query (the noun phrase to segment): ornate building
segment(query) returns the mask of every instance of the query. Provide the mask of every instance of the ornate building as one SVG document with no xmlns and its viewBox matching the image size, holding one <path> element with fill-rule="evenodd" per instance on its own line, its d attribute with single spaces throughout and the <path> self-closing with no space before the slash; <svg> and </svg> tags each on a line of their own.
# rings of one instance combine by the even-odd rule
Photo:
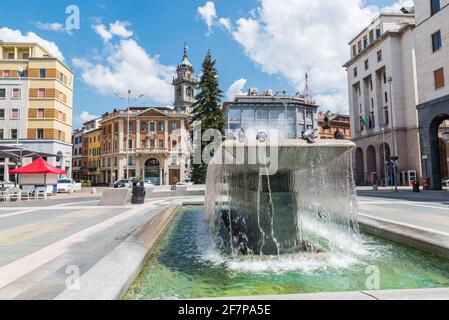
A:
<svg viewBox="0 0 449 320">
<path fill-rule="evenodd" d="M 198 82 L 196 78 L 193 77 L 194 69 L 192 65 L 188 59 L 188 49 L 186 45 L 184 48 L 184 54 L 182 62 L 178 65 L 177 70 L 177 78 L 173 78 L 173 84 L 175 91 L 175 98 L 174 103 L 176 111 L 186 111 L 190 113 L 190 108 L 195 102 L 195 88 Z"/>
<path fill-rule="evenodd" d="M 318 112 L 318 119 L 319 135 L 321 139 L 335 139 L 338 135 L 340 139 L 351 140 L 350 123 L 350 116 L 341 114 L 331 114 L 329 118 L 329 127 L 325 127 L 325 120 L 326 114 L 323 112 Z"/>
<path fill-rule="evenodd" d="M 190 164 L 189 109 L 195 101 L 195 88 L 197 81 L 193 76 L 194 70 L 188 59 L 187 49 L 185 47 L 183 60 L 177 68 L 177 77 L 173 81 L 175 92 L 174 109 L 167 107 L 132 107 L 128 110 L 115 110 L 111 113 L 105 113 L 100 121 L 101 127 L 101 184 L 111 184 L 120 179 L 137 177 L 137 178 L 151 181 L 155 185 L 173 185 L 187 179 L 190 168 Z M 129 120 L 129 135 L 128 132 L 128 118 Z"/>
</svg>

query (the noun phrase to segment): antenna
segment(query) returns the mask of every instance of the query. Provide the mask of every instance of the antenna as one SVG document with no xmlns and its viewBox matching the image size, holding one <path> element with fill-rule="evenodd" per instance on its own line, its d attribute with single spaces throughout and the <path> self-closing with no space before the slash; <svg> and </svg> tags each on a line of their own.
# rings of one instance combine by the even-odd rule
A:
<svg viewBox="0 0 449 320">
<path fill-rule="evenodd" d="M 309 87 L 309 75 L 307 71 L 305 74 L 305 87 L 302 93 L 302 95 L 306 100 L 311 102 L 312 100 L 312 96 L 311 91 Z"/>
</svg>

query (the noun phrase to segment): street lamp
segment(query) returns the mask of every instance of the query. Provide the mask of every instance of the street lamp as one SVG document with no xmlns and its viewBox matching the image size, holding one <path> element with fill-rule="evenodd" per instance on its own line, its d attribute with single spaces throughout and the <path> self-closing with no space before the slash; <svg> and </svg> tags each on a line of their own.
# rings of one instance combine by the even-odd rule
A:
<svg viewBox="0 0 449 320">
<path fill-rule="evenodd" d="M 393 162 L 394 187 L 394 191 L 398 193 L 397 174 L 397 160 L 399 159 L 397 155 L 396 133 L 395 130 L 395 120 L 393 106 L 392 85 L 393 79 L 390 75 L 387 79 L 387 80 L 389 84 L 389 92 L 390 100 L 392 125 L 393 141 L 393 150 L 394 156 L 390 157 Z"/>
<path fill-rule="evenodd" d="M 21 115 L 21 99 L 22 95 L 21 86 L 21 77 L 24 71 L 24 67 L 19 67 L 17 68 L 18 76 L 18 98 L 17 96 L 18 103 L 16 129 L 16 147 L 20 148 L 19 141 L 19 127 Z M 19 165 L 20 162 L 20 166 L 22 162 L 22 151 L 20 151 L 20 155 L 19 160 L 16 164 L 15 168 L 17 169 Z M 17 187 L 18 176 L 16 173 L 15 178 L 15 184 Z"/>
<path fill-rule="evenodd" d="M 145 94 L 142 94 L 132 99 L 131 98 L 131 90 L 128 90 L 128 97 L 127 99 L 123 98 L 120 94 L 115 91 L 112 92 L 120 99 L 127 102 L 127 130 L 126 151 L 126 179 L 129 179 L 129 150 L 130 130 L 130 103 L 142 98 Z"/>
<path fill-rule="evenodd" d="M 384 172 L 385 186 L 388 187 L 388 182 L 387 169 L 386 152 L 385 135 L 385 129 L 382 125 L 381 131 L 382 130 L 383 148 L 384 167 Z"/>
</svg>

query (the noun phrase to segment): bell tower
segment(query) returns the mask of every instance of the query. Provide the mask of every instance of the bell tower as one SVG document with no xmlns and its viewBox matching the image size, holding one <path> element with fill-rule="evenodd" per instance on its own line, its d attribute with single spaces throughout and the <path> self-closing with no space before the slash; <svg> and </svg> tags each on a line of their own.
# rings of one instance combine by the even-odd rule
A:
<svg viewBox="0 0 449 320">
<path fill-rule="evenodd" d="M 188 49 L 186 43 L 184 46 L 184 53 L 182 62 L 177 66 L 177 77 L 173 79 L 173 84 L 175 92 L 174 106 L 176 111 L 185 111 L 189 112 L 191 107 L 195 102 L 195 88 L 197 84 L 197 80 L 193 77 L 194 69 L 188 58 Z"/>
</svg>

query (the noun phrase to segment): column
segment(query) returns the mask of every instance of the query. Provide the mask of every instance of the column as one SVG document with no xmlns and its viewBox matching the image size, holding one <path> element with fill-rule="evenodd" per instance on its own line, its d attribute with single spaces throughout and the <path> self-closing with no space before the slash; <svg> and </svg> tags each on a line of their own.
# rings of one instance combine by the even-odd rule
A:
<svg viewBox="0 0 449 320">
<path fill-rule="evenodd" d="M 185 165 L 185 158 L 183 155 L 180 160 L 180 182 L 182 182 L 186 180 L 185 171 L 186 170 Z"/>
<path fill-rule="evenodd" d="M 29 58 L 32 58 L 33 56 L 32 47 L 29 47 Z"/>
<path fill-rule="evenodd" d="M 123 120 L 119 120 L 118 133 L 118 151 L 119 153 L 124 152 L 123 142 L 124 138 L 124 124 Z"/>
<path fill-rule="evenodd" d="M 164 185 L 164 179 L 163 172 L 163 168 L 160 168 L 160 184 L 163 185 Z"/>
<path fill-rule="evenodd" d="M 18 48 L 16 47 L 14 47 L 14 59 L 17 60 L 18 58 Z"/>
<path fill-rule="evenodd" d="M 141 135 L 140 137 L 141 129 L 141 121 L 142 120 L 138 119 L 136 121 L 136 149 L 142 148 L 141 147 Z"/>
<path fill-rule="evenodd" d="M 142 160 L 140 158 L 137 154 L 135 157 L 135 162 L 136 176 L 140 178 L 141 179 L 143 179 L 144 178 L 141 171 L 141 165 L 140 161 Z"/>
<path fill-rule="evenodd" d="M 3 59 L 3 48 L 0 47 L 0 60 Z"/>
<path fill-rule="evenodd" d="M 118 162 L 118 177 L 116 177 L 116 181 L 119 180 L 124 179 L 125 177 L 125 175 L 126 157 L 119 157 Z"/>
<path fill-rule="evenodd" d="M 9 162 L 9 158 L 5 158 L 4 167 L 4 181 L 9 181 L 9 165 L 8 167 Z"/>
<path fill-rule="evenodd" d="M 165 135 L 164 140 L 165 138 L 164 145 L 167 150 L 169 147 L 169 138 L 168 131 L 169 133 L 168 129 L 169 131 L 168 123 L 168 119 L 166 119 L 165 122 Z"/>
<path fill-rule="evenodd" d="M 169 160 L 171 159 L 165 159 L 164 162 L 164 169 L 165 181 L 165 185 L 169 185 L 170 184 L 169 177 Z"/>
</svg>

